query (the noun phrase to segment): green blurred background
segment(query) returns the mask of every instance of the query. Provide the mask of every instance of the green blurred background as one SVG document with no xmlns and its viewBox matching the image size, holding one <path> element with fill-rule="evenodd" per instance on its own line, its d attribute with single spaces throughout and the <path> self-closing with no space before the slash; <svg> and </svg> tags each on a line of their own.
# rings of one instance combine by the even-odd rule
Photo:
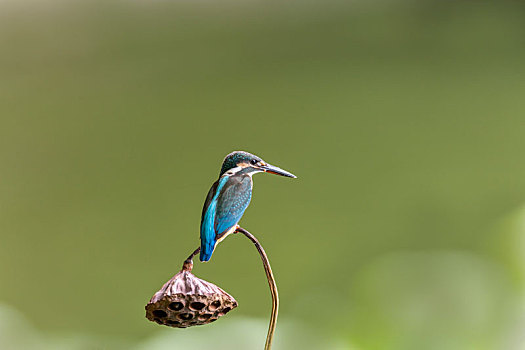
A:
<svg viewBox="0 0 525 350">
<path fill-rule="evenodd" d="M 144 319 L 144 304 L 179 268 L 184 258 L 199 244 L 198 231 L 202 203 L 226 153 L 239 149 L 251 152 L 298 175 L 297 181 L 263 174 L 255 177 L 254 198 L 241 223 L 261 240 L 271 259 L 282 299 L 275 349 L 442 350 L 525 349 L 525 5 L 508 1 L 284 1 L 23 1 L 0 1 L 0 349 L 262 349 L 270 307 L 269 293 L 259 257 L 248 239 L 233 235 L 220 245 L 209 264 L 197 264 L 193 272 L 229 291 L 239 302 L 239 308 L 213 325 L 183 330 L 161 327 Z"/>
</svg>

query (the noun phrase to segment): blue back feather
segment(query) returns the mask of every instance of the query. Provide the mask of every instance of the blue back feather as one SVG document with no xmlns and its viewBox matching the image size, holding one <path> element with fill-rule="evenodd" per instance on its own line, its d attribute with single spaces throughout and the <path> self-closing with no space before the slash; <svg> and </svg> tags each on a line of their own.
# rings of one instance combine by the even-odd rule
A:
<svg viewBox="0 0 525 350">
<path fill-rule="evenodd" d="M 214 249 L 216 240 L 215 223 L 215 218 L 217 203 L 217 199 L 221 190 L 228 179 L 228 177 L 224 177 L 219 180 L 217 186 L 212 186 L 205 205 L 201 222 L 200 236 L 201 240 L 200 261 L 209 261 Z M 210 196 L 212 196 L 211 201 Z"/>
</svg>

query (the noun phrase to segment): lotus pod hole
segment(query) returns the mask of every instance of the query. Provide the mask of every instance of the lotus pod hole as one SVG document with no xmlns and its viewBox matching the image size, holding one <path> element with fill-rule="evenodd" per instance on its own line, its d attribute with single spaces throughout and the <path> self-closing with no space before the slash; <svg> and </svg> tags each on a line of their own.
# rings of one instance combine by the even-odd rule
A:
<svg viewBox="0 0 525 350">
<path fill-rule="evenodd" d="M 204 303 L 200 302 L 192 302 L 189 307 L 190 307 L 190 309 L 198 311 L 198 310 L 202 310 L 206 305 Z"/>
<path fill-rule="evenodd" d="M 177 274 L 172 278 L 154 295 L 146 306 L 146 317 L 151 321 L 171 327 L 184 328 L 196 325 L 203 325 L 213 322 L 233 309 L 238 305 L 236 300 L 230 295 L 216 285 L 198 278 L 191 273 L 191 271 L 183 270 Z"/>
<path fill-rule="evenodd" d="M 158 318 L 163 318 L 167 316 L 167 313 L 165 311 L 161 310 L 154 310 L 153 313 L 154 316 Z"/>
<path fill-rule="evenodd" d="M 209 306 L 209 310 L 214 311 L 216 310 L 221 306 L 221 302 L 219 301 L 216 301 L 212 302 Z"/>
<path fill-rule="evenodd" d="M 169 304 L 168 307 L 170 310 L 177 311 L 181 310 L 184 306 L 184 304 L 180 302 L 173 302 Z"/>
</svg>

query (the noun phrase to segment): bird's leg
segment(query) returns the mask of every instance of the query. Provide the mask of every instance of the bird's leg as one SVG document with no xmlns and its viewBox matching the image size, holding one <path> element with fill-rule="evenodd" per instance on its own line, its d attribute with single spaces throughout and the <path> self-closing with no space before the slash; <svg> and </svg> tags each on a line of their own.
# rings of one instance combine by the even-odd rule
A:
<svg viewBox="0 0 525 350">
<path fill-rule="evenodd" d="M 265 346 L 265 350 L 270 350 L 275 330 L 278 313 L 279 301 L 277 287 L 271 268 L 268 258 L 262 246 L 256 238 L 249 232 L 242 227 L 238 226 L 234 233 L 240 232 L 253 242 L 261 257 L 267 278 L 271 293 L 272 299 L 272 310 L 267 336 Z"/>
</svg>

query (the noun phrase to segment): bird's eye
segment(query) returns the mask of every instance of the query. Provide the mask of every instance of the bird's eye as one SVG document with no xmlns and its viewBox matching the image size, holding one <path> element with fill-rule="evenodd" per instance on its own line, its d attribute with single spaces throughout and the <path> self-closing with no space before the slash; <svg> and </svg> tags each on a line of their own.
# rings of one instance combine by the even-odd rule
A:
<svg viewBox="0 0 525 350">
<path fill-rule="evenodd" d="M 252 159 L 250 163 L 253 165 L 256 165 L 258 161 L 256 159 Z"/>
</svg>

